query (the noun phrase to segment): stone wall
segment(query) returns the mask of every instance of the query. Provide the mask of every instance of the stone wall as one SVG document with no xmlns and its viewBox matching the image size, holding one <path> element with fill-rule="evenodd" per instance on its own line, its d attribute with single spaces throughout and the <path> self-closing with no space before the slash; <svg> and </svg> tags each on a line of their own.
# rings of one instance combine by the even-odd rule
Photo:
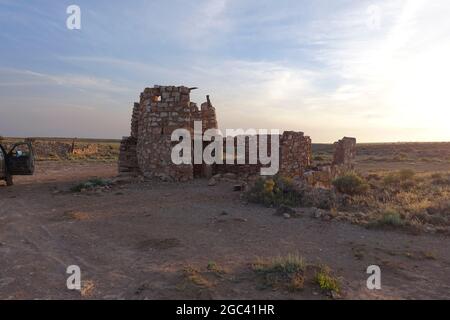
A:
<svg viewBox="0 0 450 320">
<path fill-rule="evenodd" d="M 129 137 L 123 137 L 120 144 L 119 163 L 118 165 L 120 174 L 129 174 L 136 175 L 141 172 L 138 164 L 137 155 L 137 142 L 139 134 L 139 124 L 141 113 L 141 108 L 139 103 L 134 103 L 132 112 L 131 125 L 131 132 Z"/>
<path fill-rule="evenodd" d="M 274 136 L 279 139 L 279 174 L 288 177 L 301 176 L 310 165 L 312 156 L 311 149 L 311 139 L 302 132 L 286 131 L 281 136 Z M 238 164 L 236 158 L 233 163 L 226 163 L 214 166 L 214 173 L 232 173 L 243 176 L 259 175 L 262 166 L 258 160 L 258 164 L 248 164 L 249 154 L 249 138 L 246 136 L 245 152 L 246 164 Z M 271 144 L 271 138 L 267 137 L 267 152 L 270 156 Z M 259 155 L 260 139 L 258 134 L 256 137 L 257 146 L 256 151 Z M 237 137 L 234 138 L 234 154 L 237 154 Z M 226 139 L 224 139 L 224 150 L 226 150 Z"/>
<path fill-rule="evenodd" d="M 138 138 L 139 130 L 139 126 L 140 108 L 140 104 L 138 103 L 134 103 L 133 111 L 132 111 L 131 130 L 131 137 L 132 137 L 136 139 Z"/>
<path fill-rule="evenodd" d="M 55 157 L 65 159 L 73 152 L 73 145 L 70 143 L 47 141 L 33 141 L 33 148 L 35 155 L 39 158 Z"/>
<path fill-rule="evenodd" d="M 280 140 L 280 175 L 290 177 L 301 176 L 311 164 L 312 153 L 311 140 L 309 136 L 304 136 L 304 132 L 285 131 Z"/>
<path fill-rule="evenodd" d="M 140 171 L 137 161 L 136 147 L 137 143 L 137 139 L 134 137 L 124 137 L 121 142 L 120 146 L 119 163 L 119 172 L 122 173 L 137 175 Z"/>
<path fill-rule="evenodd" d="M 335 148 L 333 161 L 333 165 L 343 165 L 351 167 L 353 166 L 353 162 L 356 155 L 356 138 L 345 137 L 344 138 L 334 143 L 334 148 Z"/>
</svg>

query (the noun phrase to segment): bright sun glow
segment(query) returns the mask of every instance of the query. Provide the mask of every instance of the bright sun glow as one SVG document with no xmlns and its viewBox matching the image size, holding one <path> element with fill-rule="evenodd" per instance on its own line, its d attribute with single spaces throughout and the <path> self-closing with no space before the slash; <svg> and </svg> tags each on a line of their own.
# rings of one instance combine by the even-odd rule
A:
<svg viewBox="0 0 450 320">
<path fill-rule="evenodd" d="M 450 136 L 450 127 L 448 123 L 450 116 L 450 90 L 447 89 L 450 82 L 450 46 L 439 46 L 404 61 L 399 61 L 399 64 L 393 68 L 392 80 L 392 86 L 388 95 L 388 103 L 395 107 L 397 118 L 408 125 L 429 128 L 431 135 L 441 135 Z M 443 128 L 447 132 L 441 132 Z"/>
</svg>

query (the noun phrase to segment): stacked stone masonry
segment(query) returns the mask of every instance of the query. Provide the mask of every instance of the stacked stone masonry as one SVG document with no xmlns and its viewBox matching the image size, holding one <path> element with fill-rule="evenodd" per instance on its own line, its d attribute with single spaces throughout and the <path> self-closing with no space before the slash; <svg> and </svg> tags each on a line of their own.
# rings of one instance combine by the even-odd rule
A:
<svg viewBox="0 0 450 320">
<path fill-rule="evenodd" d="M 333 164 L 336 165 L 344 165 L 351 166 L 356 155 L 356 139 L 354 138 L 344 137 L 344 138 L 334 143 L 335 150 Z"/>
<path fill-rule="evenodd" d="M 120 146 L 119 161 L 119 172 L 124 173 L 135 174 L 139 174 L 139 167 L 137 161 L 137 155 L 136 151 L 137 139 L 134 137 L 124 137 L 121 142 Z"/>
<path fill-rule="evenodd" d="M 141 94 L 139 103 L 134 104 L 131 123 L 131 137 L 124 137 L 121 143 L 119 162 L 119 172 L 129 174 L 139 174 L 149 178 L 158 178 L 171 181 L 186 181 L 191 180 L 195 177 L 210 176 L 219 173 L 232 173 L 246 177 L 260 173 L 261 164 L 248 164 L 229 163 L 210 165 L 173 164 L 171 158 L 172 147 L 179 142 L 171 142 L 171 136 L 173 131 L 180 128 L 187 129 L 194 138 L 194 121 L 202 121 L 202 131 L 218 128 L 216 113 L 208 95 L 199 109 L 196 103 L 190 102 L 190 92 L 194 89 L 183 86 L 155 86 L 151 88 L 145 88 Z M 279 170 L 280 175 L 290 177 L 301 177 L 313 184 L 321 186 L 327 186 L 332 178 L 341 170 L 341 166 L 351 166 L 355 154 L 356 138 L 345 138 L 335 143 L 335 156 L 332 164 L 318 168 L 311 168 L 311 162 L 312 154 L 310 137 L 306 136 L 301 132 L 285 131 L 279 138 L 279 153 L 280 157 Z M 232 139 L 234 143 L 234 151 L 236 155 L 238 137 L 224 137 L 222 150 L 226 151 L 226 139 Z M 256 139 L 258 154 L 260 136 L 251 138 L 246 137 L 247 142 L 252 139 Z M 272 139 L 268 138 L 266 151 L 270 152 Z M 247 161 L 249 154 L 249 142 L 245 146 Z"/>
</svg>

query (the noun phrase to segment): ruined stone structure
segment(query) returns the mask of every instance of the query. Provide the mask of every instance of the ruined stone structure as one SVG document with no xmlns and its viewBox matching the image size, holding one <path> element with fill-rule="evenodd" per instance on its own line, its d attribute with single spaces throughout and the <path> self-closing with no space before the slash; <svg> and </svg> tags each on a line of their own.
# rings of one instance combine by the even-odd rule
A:
<svg viewBox="0 0 450 320">
<path fill-rule="evenodd" d="M 344 138 L 334 143 L 334 154 L 332 163 L 329 165 L 322 165 L 311 169 L 306 172 L 303 177 L 308 184 L 317 187 L 330 188 L 332 183 L 333 179 L 345 172 L 354 168 L 354 159 L 356 155 L 356 139 L 354 138 L 344 137 Z"/>
<path fill-rule="evenodd" d="M 261 164 L 238 164 L 236 160 L 232 163 L 208 165 L 185 164 L 177 165 L 172 163 L 171 156 L 172 149 L 178 142 L 171 142 L 171 134 L 176 129 L 187 129 L 194 138 L 194 121 L 202 121 L 202 131 L 218 128 L 216 113 L 208 95 L 199 109 L 195 103 L 190 101 L 190 91 L 196 88 L 168 86 L 155 86 L 151 88 L 147 88 L 141 93 L 139 103 L 134 104 L 131 123 L 131 136 L 123 138 L 120 149 L 119 166 L 119 172 L 172 181 L 186 181 L 191 180 L 195 177 L 209 177 L 218 173 L 234 173 L 240 176 L 246 177 L 260 173 Z M 333 162 L 329 167 L 311 168 L 311 139 L 302 132 L 286 131 L 279 138 L 279 153 L 280 157 L 279 170 L 280 175 L 290 177 L 304 177 L 313 184 L 326 185 L 325 180 L 330 182 L 331 177 L 335 175 L 343 165 L 350 166 L 355 155 L 355 148 L 356 140 L 352 138 L 344 138 L 335 144 L 335 157 Z M 235 155 L 237 150 L 237 137 L 223 137 L 223 148 L 225 152 L 227 139 L 234 139 L 234 149 Z M 246 143 L 246 159 L 248 159 L 249 143 Z M 267 138 L 269 153 L 271 148 L 271 139 Z M 259 149 L 259 136 L 256 136 L 257 145 Z"/>
<path fill-rule="evenodd" d="M 171 135 L 174 130 L 183 128 L 190 131 L 193 138 L 194 134 L 194 121 L 202 121 L 203 127 L 203 132 L 209 129 L 217 128 L 217 123 L 215 110 L 207 96 L 207 102 L 202 104 L 200 110 L 196 104 L 190 101 L 190 88 L 182 86 L 178 87 L 172 86 L 155 86 L 151 88 L 147 88 L 140 94 L 140 102 L 134 104 L 131 126 L 131 137 L 124 137 L 121 144 L 121 155 L 119 161 L 119 171 L 125 173 L 140 173 L 147 177 L 158 177 L 165 180 L 186 181 L 194 178 L 194 164 L 188 164 L 175 165 L 171 162 L 171 149 L 177 142 L 171 142 Z"/>
<path fill-rule="evenodd" d="M 344 137 L 344 138 L 334 143 L 335 150 L 333 162 L 334 165 L 340 165 L 353 166 L 353 160 L 356 155 L 356 139 L 354 138 Z"/>
<path fill-rule="evenodd" d="M 131 135 L 130 137 L 124 137 L 121 142 L 120 146 L 119 161 L 119 172 L 124 173 L 136 175 L 140 173 L 140 172 L 137 160 L 137 151 L 136 153 L 137 139 Z"/>
<path fill-rule="evenodd" d="M 304 135 L 303 132 L 286 131 L 278 137 L 279 141 L 279 153 L 280 157 L 279 168 L 279 174 L 285 176 L 290 177 L 301 176 L 311 164 L 311 141 L 310 137 Z M 234 173 L 241 176 L 248 176 L 260 174 L 261 164 L 237 164 L 236 159 L 233 163 L 226 163 L 214 166 L 214 172 L 221 173 Z M 249 138 L 246 136 L 245 151 L 245 155 L 246 159 L 249 159 Z M 270 136 L 267 140 L 267 152 L 270 152 L 271 148 L 271 140 Z M 234 137 L 234 153 L 237 154 L 237 137 Z M 256 137 L 257 149 L 259 153 L 259 146 L 259 134 Z M 226 150 L 226 137 L 224 140 L 224 150 Z"/>
</svg>

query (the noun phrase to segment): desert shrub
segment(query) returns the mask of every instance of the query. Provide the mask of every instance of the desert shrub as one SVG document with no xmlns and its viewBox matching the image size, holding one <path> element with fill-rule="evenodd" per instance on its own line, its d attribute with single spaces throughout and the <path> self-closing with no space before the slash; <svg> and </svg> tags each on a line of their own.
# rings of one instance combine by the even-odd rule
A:
<svg viewBox="0 0 450 320">
<path fill-rule="evenodd" d="M 284 177 L 277 176 L 273 178 L 259 178 L 248 192 L 246 192 L 245 196 L 249 201 L 263 204 L 267 206 L 279 206 L 281 205 L 296 206 L 300 204 L 301 196 L 300 192 L 294 188 L 292 180 Z"/>
<path fill-rule="evenodd" d="M 304 281 L 304 275 L 306 267 L 303 258 L 298 255 L 289 255 L 282 257 L 278 257 L 270 261 L 258 260 L 256 263 L 252 264 L 252 270 L 259 275 L 262 276 L 264 286 L 268 286 L 275 289 L 280 287 L 295 291 L 303 289 Z"/>
<path fill-rule="evenodd" d="M 330 210 L 336 207 L 338 202 L 336 193 L 332 190 L 330 190 L 319 188 L 314 188 L 307 192 L 306 192 L 302 199 L 302 205 L 306 205 L 310 202 L 312 203 L 311 207 L 314 207 L 326 210 Z M 308 195 L 310 199 L 308 200 Z"/>
<path fill-rule="evenodd" d="M 405 180 L 407 181 L 402 181 L 400 184 L 400 188 L 404 190 L 408 190 L 413 188 L 416 187 L 416 182 L 413 180 Z"/>
<path fill-rule="evenodd" d="M 327 267 L 321 267 L 319 271 L 317 272 L 315 277 L 315 281 L 319 286 L 322 290 L 329 292 L 334 292 L 339 293 L 340 289 L 340 285 L 338 279 L 331 275 L 331 270 Z"/>
<path fill-rule="evenodd" d="M 431 178 L 434 179 L 442 179 L 443 177 L 441 173 L 435 173 L 431 175 Z"/>
<path fill-rule="evenodd" d="M 389 186 L 395 186 L 393 185 L 399 186 L 403 188 L 409 188 L 415 186 L 414 181 L 415 173 L 413 170 L 409 169 L 404 169 L 394 173 L 390 173 L 384 177 L 383 181 L 384 185 Z"/>
<path fill-rule="evenodd" d="M 225 273 L 225 270 L 215 262 L 214 261 L 210 261 L 207 266 L 207 270 L 209 271 L 217 274 L 221 274 Z"/>
<path fill-rule="evenodd" d="M 404 181 L 406 180 L 410 180 L 414 178 L 415 174 L 415 172 L 413 170 L 409 169 L 403 169 L 398 172 L 398 177 L 399 175 L 400 180 Z"/>
<path fill-rule="evenodd" d="M 395 155 L 392 160 L 395 161 L 405 161 L 407 159 L 407 155 L 403 153 L 404 154 Z"/>
<path fill-rule="evenodd" d="M 426 209 L 429 214 L 432 215 L 437 215 L 439 214 L 445 216 L 450 216 L 450 200 L 441 200 L 443 201 L 439 201 L 434 204 Z"/>
<path fill-rule="evenodd" d="M 399 184 L 401 180 L 400 180 L 399 176 L 393 173 L 391 173 L 387 175 L 383 178 L 383 184 L 386 185 L 390 185 Z"/>
<path fill-rule="evenodd" d="M 201 271 L 194 267 L 190 266 L 186 266 L 183 270 L 183 277 L 185 281 L 194 285 L 198 287 L 207 288 L 213 287 L 213 283 L 204 276 Z"/>
<path fill-rule="evenodd" d="M 407 192 L 399 192 L 396 196 L 396 202 L 398 202 L 406 212 L 413 214 L 418 214 L 426 212 L 426 209 L 430 207 L 433 202 L 429 199 L 423 196 L 419 193 L 415 191 L 411 191 Z"/>
<path fill-rule="evenodd" d="M 369 186 L 367 182 L 361 177 L 353 172 L 351 172 L 346 174 L 335 179 L 333 182 L 334 187 L 341 193 L 352 195 L 356 195 L 365 193 L 369 190 Z"/>
<path fill-rule="evenodd" d="M 378 181 L 382 178 L 376 173 L 372 173 L 367 175 L 367 180 L 373 180 Z"/>
<path fill-rule="evenodd" d="M 74 186 L 71 189 L 72 192 L 80 192 L 85 189 L 92 189 L 96 187 L 107 186 L 111 184 L 111 183 L 109 180 L 97 178 L 93 178 L 95 179 L 91 179 L 86 182 L 81 183 Z"/>
<path fill-rule="evenodd" d="M 322 156 L 318 155 L 314 156 L 313 160 L 318 161 L 324 161 L 325 160 Z"/>
<path fill-rule="evenodd" d="M 450 175 L 443 176 L 445 175 L 438 173 L 436 173 L 431 176 L 432 181 L 430 182 L 434 185 L 441 186 L 450 186 Z"/>
<path fill-rule="evenodd" d="M 395 227 L 399 227 L 404 226 L 405 222 L 402 217 L 397 211 L 392 210 L 388 210 L 384 212 L 383 212 L 381 216 L 377 219 L 373 221 L 369 224 L 369 227 L 382 227 L 386 226 Z"/>
</svg>

